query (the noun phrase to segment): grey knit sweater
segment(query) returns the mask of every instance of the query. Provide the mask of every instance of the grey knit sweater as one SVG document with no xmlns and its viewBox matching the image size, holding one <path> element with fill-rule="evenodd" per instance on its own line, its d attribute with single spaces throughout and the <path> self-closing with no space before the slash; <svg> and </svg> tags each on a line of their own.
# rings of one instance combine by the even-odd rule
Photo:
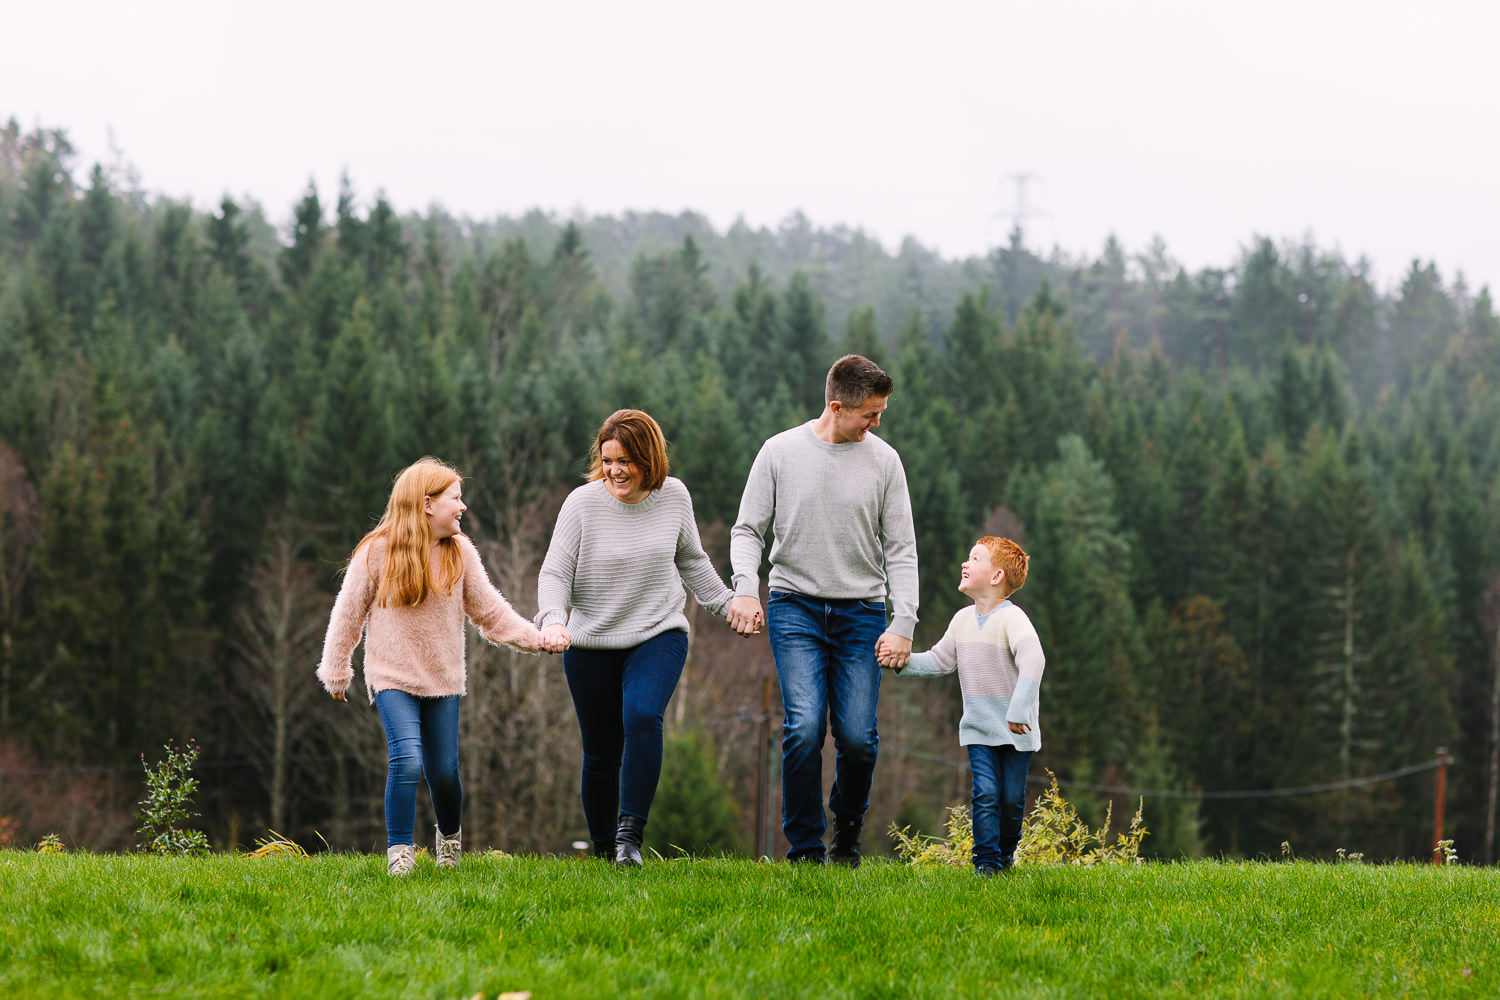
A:
<svg viewBox="0 0 1500 1000">
<path fill-rule="evenodd" d="M 669 476 L 661 487 L 636 504 L 625 504 L 609 494 L 601 480 L 576 488 L 563 503 L 538 580 L 538 627 L 565 623 L 575 647 L 623 650 L 672 629 L 686 629 L 684 580 L 702 606 L 722 618 L 733 594 L 718 575 L 701 544 L 690 495 L 680 480 Z"/>
<path fill-rule="evenodd" d="M 1034 626 L 1022 609 L 1007 599 L 981 622 L 973 606 L 957 611 L 943 637 L 930 650 L 913 654 L 903 676 L 925 677 L 958 672 L 964 710 L 959 727 L 959 745 L 1013 746 L 1022 751 L 1038 751 L 1042 745 L 1039 718 L 1039 687 L 1046 661 Z M 1008 729 L 1008 722 L 1029 724 L 1030 732 L 1016 735 Z"/>
<path fill-rule="evenodd" d="M 885 601 L 890 594 L 890 631 L 910 639 L 917 622 L 918 584 L 917 556 L 911 507 L 904 469 L 895 449 L 872 433 L 857 442 L 831 444 L 818 438 L 810 421 L 767 439 L 753 463 L 730 539 L 735 594 L 759 597 L 759 570 L 767 532 L 771 534 L 769 587 L 816 598 Z"/>
</svg>

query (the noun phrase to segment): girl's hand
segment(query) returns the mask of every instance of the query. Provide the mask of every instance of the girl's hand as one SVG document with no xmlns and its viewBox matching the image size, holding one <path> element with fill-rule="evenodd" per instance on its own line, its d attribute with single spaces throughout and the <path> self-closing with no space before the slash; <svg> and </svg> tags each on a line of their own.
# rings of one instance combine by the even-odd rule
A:
<svg viewBox="0 0 1500 1000">
<path fill-rule="evenodd" d="M 336 701 L 343 703 L 347 703 L 346 691 L 341 689 L 331 692 L 331 697 Z"/>
</svg>

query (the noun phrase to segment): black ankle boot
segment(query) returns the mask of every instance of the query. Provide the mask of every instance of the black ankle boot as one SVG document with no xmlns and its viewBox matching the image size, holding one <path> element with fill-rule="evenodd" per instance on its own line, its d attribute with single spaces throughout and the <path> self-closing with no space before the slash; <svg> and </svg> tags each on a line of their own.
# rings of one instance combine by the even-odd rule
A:
<svg viewBox="0 0 1500 1000">
<path fill-rule="evenodd" d="M 595 841 L 593 844 L 593 857 L 608 861 L 614 861 L 616 846 L 616 841 Z"/>
<path fill-rule="evenodd" d="M 860 843 L 863 821 L 863 816 L 851 818 L 835 817 L 833 837 L 828 852 L 828 863 L 844 865 L 852 869 L 858 868 L 860 861 Z"/>
<path fill-rule="evenodd" d="M 638 867 L 642 866 L 641 846 L 643 842 L 643 833 L 646 823 L 644 819 L 622 813 L 619 818 L 614 859 L 616 864 L 621 866 Z"/>
</svg>

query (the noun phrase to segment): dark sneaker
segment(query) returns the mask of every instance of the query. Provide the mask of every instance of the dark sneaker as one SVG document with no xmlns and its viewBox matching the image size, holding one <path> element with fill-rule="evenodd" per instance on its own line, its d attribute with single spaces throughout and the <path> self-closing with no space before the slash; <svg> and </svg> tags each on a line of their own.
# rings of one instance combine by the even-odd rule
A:
<svg viewBox="0 0 1500 1000">
<path fill-rule="evenodd" d="M 822 865 L 826 863 L 825 855 L 820 847 L 790 852 L 787 857 L 788 862 L 795 865 L 801 864 L 810 865 Z"/>
<path fill-rule="evenodd" d="M 991 863 L 977 864 L 974 870 L 976 876 L 983 878 L 992 878 L 1002 873 L 1004 869 L 1001 865 Z"/>
</svg>

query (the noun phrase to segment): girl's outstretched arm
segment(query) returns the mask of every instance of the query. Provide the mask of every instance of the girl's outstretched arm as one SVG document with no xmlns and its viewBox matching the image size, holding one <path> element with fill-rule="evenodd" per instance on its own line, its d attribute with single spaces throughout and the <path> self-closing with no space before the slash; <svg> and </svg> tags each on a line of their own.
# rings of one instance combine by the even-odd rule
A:
<svg viewBox="0 0 1500 1000">
<path fill-rule="evenodd" d="M 369 566 L 373 548 L 381 542 L 372 542 L 356 552 L 350 561 L 333 608 L 325 638 L 322 656 L 316 675 L 326 689 L 335 699 L 343 701 L 353 675 L 351 661 L 353 652 L 361 638 L 367 617 L 375 599 L 376 585 Z"/>
<path fill-rule="evenodd" d="M 468 618 L 473 621 L 487 640 L 498 645 L 506 645 L 525 652 L 538 652 L 549 649 L 551 644 L 532 623 L 520 615 L 494 586 L 484 568 L 478 551 L 467 537 L 460 535 L 453 540 L 460 545 L 464 560 L 463 591 L 464 610 Z"/>
</svg>

